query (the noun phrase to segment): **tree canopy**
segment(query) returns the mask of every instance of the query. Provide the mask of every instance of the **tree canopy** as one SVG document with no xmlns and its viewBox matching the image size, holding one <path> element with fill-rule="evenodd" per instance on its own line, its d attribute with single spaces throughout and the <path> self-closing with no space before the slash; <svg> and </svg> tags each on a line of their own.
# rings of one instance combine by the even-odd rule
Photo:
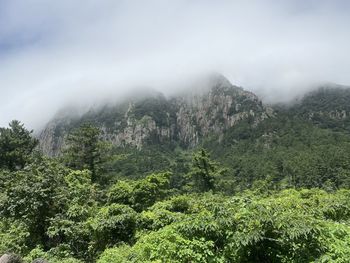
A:
<svg viewBox="0 0 350 263">
<path fill-rule="evenodd" d="M 218 146 L 210 136 L 198 148 L 190 149 L 177 148 L 167 151 L 164 146 L 136 149 L 115 147 L 111 149 L 104 141 L 99 128 L 90 124 L 82 124 L 67 137 L 67 149 L 61 157 L 47 157 L 33 152 L 37 142 L 20 122 L 12 122 L 9 128 L 2 128 L 0 136 L 2 157 L 0 171 L 0 254 L 6 254 L 26 263 L 46 261 L 70 263 L 95 262 L 99 263 L 172 262 L 206 262 L 211 263 L 242 262 L 350 262 L 350 256 L 350 152 L 349 135 L 315 127 L 296 120 L 295 123 L 276 121 L 262 124 L 251 130 L 248 137 L 241 136 L 244 126 L 228 134 L 225 143 Z M 267 130 L 276 131 L 273 136 L 260 134 Z"/>
<path fill-rule="evenodd" d="M 23 124 L 16 120 L 14 120 L 10 123 L 8 128 L 0 128 L 0 168 L 5 169 L 14 170 L 23 168 L 29 160 L 31 154 L 35 148 L 38 144 L 38 140 L 32 137 L 33 132 L 26 129 Z"/>
<path fill-rule="evenodd" d="M 89 123 L 85 123 L 70 133 L 67 139 L 67 147 L 65 151 L 65 160 L 68 166 L 74 169 L 80 170 L 85 169 L 89 169 L 92 174 L 92 181 L 95 182 L 98 180 L 98 176 L 100 172 L 101 166 L 105 159 L 106 155 L 107 145 L 100 140 L 101 131 L 96 127 Z"/>
</svg>

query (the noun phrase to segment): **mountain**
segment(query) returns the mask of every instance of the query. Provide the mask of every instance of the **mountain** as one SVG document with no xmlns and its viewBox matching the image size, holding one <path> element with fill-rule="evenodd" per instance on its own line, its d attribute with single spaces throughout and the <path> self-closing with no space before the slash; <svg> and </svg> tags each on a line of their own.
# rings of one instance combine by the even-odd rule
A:
<svg viewBox="0 0 350 263">
<path fill-rule="evenodd" d="M 140 150 L 144 145 L 164 144 L 168 143 L 186 148 L 198 145 L 203 139 L 212 134 L 217 135 L 219 141 L 223 138 L 225 131 L 248 119 L 253 127 L 260 122 L 273 116 L 273 110 L 263 104 L 256 95 L 232 84 L 222 76 L 215 76 L 210 79 L 208 87 L 185 94 L 180 94 L 167 98 L 163 94 L 154 92 L 149 95 L 130 99 L 114 104 L 110 104 L 97 108 L 93 108 L 81 116 L 74 114 L 69 115 L 69 110 L 63 111 L 50 121 L 39 136 L 41 149 L 48 155 L 54 156 L 60 153 L 65 144 L 65 138 L 70 131 L 85 122 L 89 122 L 99 127 L 102 131 L 102 138 L 118 147 L 135 147 Z"/>
<path fill-rule="evenodd" d="M 116 103 L 92 108 L 83 114 L 74 108 L 61 110 L 41 133 L 41 147 L 50 155 L 60 155 L 69 132 L 79 127 L 66 153 L 58 158 L 45 158 L 38 152 L 30 152 L 22 170 L 14 165 L 0 169 L 0 231 L 0 254 L 14 252 L 25 257 L 26 262 L 49 260 L 51 262 L 149 262 L 153 260 L 168 262 L 314 262 L 349 262 L 350 219 L 350 148 L 349 107 L 350 89 L 340 86 L 323 86 L 288 105 L 266 106 L 253 94 L 231 84 L 224 77 L 216 76 L 206 86 L 170 97 L 153 91 Z M 26 144 L 32 140 L 27 129 L 6 129 L 2 130 L 2 155 L 16 162 Z M 80 126 L 86 122 L 91 122 L 102 130 L 101 138 L 113 143 L 111 147 L 97 139 L 99 131 L 91 126 Z"/>
<path fill-rule="evenodd" d="M 70 110 L 63 111 L 52 120 L 40 134 L 40 147 L 48 155 L 57 157 L 65 146 L 66 135 L 86 121 L 100 127 L 103 139 L 115 145 L 113 154 L 117 157 L 107 165 L 106 180 L 121 178 L 141 178 L 153 172 L 168 171 L 173 173 L 172 185 L 179 188 L 182 183 L 182 177 L 188 173 L 193 151 L 203 147 L 209 151 L 212 158 L 227 170 L 227 177 L 223 176 L 221 188 L 228 193 L 232 193 L 251 188 L 256 181 L 263 180 L 272 188 L 297 187 L 326 187 L 333 189 L 350 185 L 350 173 L 350 142 L 350 89 L 344 86 L 326 85 L 306 94 L 301 98 L 287 105 L 264 105 L 256 95 L 232 84 L 222 76 L 215 76 L 208 85 L 200 89 L 170 97 L 156 92 L 97 108 L 93 108 L 81 115 Z"/>
<path fill-rule="evenodd" d="M 341 130 L 350 130 L 350 88 L 346 86 L 331 84 L 322 86 L 315 90 L 306 94 L 300 100 L 295 103 L 288 109 L 291 113 L 299 115 L 317 125 L 320 127 Z"/>
</svg>

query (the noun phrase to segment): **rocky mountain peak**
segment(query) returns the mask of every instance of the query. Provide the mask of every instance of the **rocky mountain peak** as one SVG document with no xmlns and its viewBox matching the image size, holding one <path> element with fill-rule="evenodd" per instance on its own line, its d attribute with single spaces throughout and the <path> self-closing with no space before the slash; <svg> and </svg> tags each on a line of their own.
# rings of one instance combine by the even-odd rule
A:
<svg viewBox="0 0 350 263">
<path fill-rule="evenodd" d="M 220 138 L 226 130 L 234 126 L 241 121 L 250 119 L 253 126 L 264 119 L 273 115 L 272 110 L 264 106 L 256 95 L 233 85 L 222 75 L 212 76 L 209 83 L 210 88 L 195 92 L 191 91 L 186 94 L 181 94 L 167 98 L 161 94 L 153 95 L 135 99 L 130 99 L 115 105 L 106 105 L 97 109 L 91 109 L 80 117 L 64 118 L 56 118 L 49 122 L 40 135 L 41 148 L 47 155 L 57 155 L 65 145 L 65 138 L 70 131 L 85 122 L 90 122 L 101 128 L 103 139 L 121 147 L 135 147 L 140 149 L 145 144 L 169 142 L 178 144 L 184 147 L 193 147 L 198 144 L 203 137 L 214 134 Z"/>
</svg>

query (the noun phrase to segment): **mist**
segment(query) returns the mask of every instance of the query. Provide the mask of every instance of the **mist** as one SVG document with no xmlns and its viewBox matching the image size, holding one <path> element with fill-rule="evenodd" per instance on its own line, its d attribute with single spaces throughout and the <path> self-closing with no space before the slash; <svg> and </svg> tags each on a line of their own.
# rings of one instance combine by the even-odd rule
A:
<svg viewBox="0 0 350 263">
<path fill-rule="evenodd" d="M 151 0 L 147 1 L 121 0 L 62 0 L 58 1 L 32 0 L 3 0 L 0 4 L 0 126 L 5 126 L 11 119 L 20 119 L 30 128 L 38 128 L 51 118 L 57 111 L 66 105 L 89 105 L 106 98 L 120 99 L 133 88 L 151 87 L 166 94 L 171 94 L 192 79 L 210 72 L 220 72 L 234 84 L 256 93 L 266 102 L 285 102 L 324 82 L 350 84 L 350 53 L 347 49 L 350 45 L 350 1 L 331 0 L 306 1 L 302 0 L 279 1 L 267 0 L 236 1 L 184 0 Z"/>
</svg>

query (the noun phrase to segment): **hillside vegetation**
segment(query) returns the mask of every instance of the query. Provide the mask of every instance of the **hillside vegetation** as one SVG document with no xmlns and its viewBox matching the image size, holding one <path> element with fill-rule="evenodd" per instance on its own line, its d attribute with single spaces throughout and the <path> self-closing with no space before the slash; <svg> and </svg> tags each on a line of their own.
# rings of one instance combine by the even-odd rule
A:
<svg viewBox="0 0 350 263">
<path fill-rule="evenodd" d="M 138 101 L 131 107 L 127 104 L 89 112 L 80 119 L 59 121 L 49 125 L 40 140 L 46 140 L 44 147 L 55 147 L 56 154 L 49 156 L 42 152 L 43 146 L 19 121 L 13 121 L 8 128 L 0 128 L 0 255 L 7 254 L 15 262 L 90 262 L 104 263 L 131 262 L 323 262 L 350 262 L 350 139 L 348 98 L 350 91 L 344 88 L 323 89 L 310 93 L 294 105 L 266 107 L 252 95 L 239 89 L 218 85 L 208 96 L 196 98 L 192 104 L 167 99 L 161 96 Z M 127 142 L 138 139 L 135 127 L 148 130 L 137 144 Z M 195 116 L 193 120 L 194 130 L 187 130 L 188 116 Z M 124 136 L 125 142 L 116 140 Z M 53 134 L 55 140 L 47 140 Z"/>
</svg>

